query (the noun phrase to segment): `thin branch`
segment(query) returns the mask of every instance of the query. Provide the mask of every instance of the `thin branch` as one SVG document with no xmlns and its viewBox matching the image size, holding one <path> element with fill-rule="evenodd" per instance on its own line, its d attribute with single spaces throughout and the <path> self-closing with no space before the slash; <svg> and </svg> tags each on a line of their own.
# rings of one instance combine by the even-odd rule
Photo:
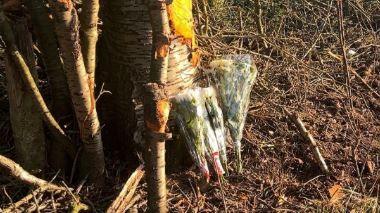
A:
<svg viewBox="0 0 380 213">
<path fill-rule="evenodd" d="M 262 12 L 260 0 L 254 0 L 255 6 L 255 20 L 257 28 L 258 31 L 261 36 L 264 36 L 265 34 L 264 25 L 263 27 L 262 18 Z M 264 38 L 262 38 L 265 48 L 268 48 L 268 46 Z"/>
<path fill-rule="evenodd" d="M 329 174 L 329 170 L 325 161 L 320 151 L 314 138 L 309 132 L 306 128 L 302 121 L 298 116 L 297 114 L 289 112 L 290 111 L 285 108 L 283 108 L 283 109 L 286 114 L 295 125 L 302 136 L 309 144 L 309 145 L 312 150 L 315 159 L 318 163 L 320 168 L 325 174 Z"/>
<path fill-rule="evenodd" d="M 339 25 L 339 34 L 341 49 L 343 57 L 343 69 L 346 74 L 346 81 L 347 93 L 349 100 L 351 108 L 352 107 L 351 88 L 351 83 L 350 74 L 346 51 L 345 46 L 346 41 L 345 40 L 344 18 L 343 11 L 343 5 L 342 0 L 337 0 L 338 11 Z"/>
<path fill-rule="evenodd" d="M 380 98 L 380 94 L 367 83 L 355 70 L 351 68 L 351 71 L 355 76 L 356 77 L 361 81 L 364 86 L 378 98 Z"/>
<path fill-rule="evenodd" d="M 1 155 L 0 156 L 0 168 L 4 173 L 9 175 L 26 184 L 38 187 L 44 187 L 45 189 L 56 190 L 63 190 L 63 188 L 51 183 L 47 181 L 34 176 L 22 168 L 21 166 L 10 159 Z"/>
</svg>

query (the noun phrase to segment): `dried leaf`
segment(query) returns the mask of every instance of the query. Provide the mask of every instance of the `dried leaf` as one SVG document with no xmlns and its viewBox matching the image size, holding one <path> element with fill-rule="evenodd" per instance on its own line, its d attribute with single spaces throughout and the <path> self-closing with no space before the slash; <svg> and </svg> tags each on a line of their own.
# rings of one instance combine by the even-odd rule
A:
<svg viewBox="0 0 380 213">
<path fill-rule="evenodd" d="M 341 199 L 344 195 L 344 193 L 341 186 L 339 185 L 336 185 L 332 186 L 329 190 L 330 199 L 330 203 L 335 203 Z"/>
<path fill-rule="evenodd" d="M 167 6 L 167 10 L 169 18 L 170 23 L 170 27 L 173 34 L 180 39 L 181 43 L 187 45 L 191 49 L 193 53 L 192 52 L 191 62 L 194 67 L 198 65 L 199 61 L 199 53 L 197 49 L 198 45 L 196 40 L 194 26 L 194 21 L 192 11 L 192 0 L 173 0 L 172 3 Z"/>
<path fill-rule="evenodd" d="M 194 29 L 192 9 L 192 1 L 190 0 L 173 0 L 173 2 L 169 5 L 168 5 L 167 9 L 172 30 L 172 32 L 173 30 L 175 35 L 179 35 L 186 39 L 190 39 L 190 42 L 194 36 Z"/>
<path fill-rule="evenodd" d="M 370 174 L 373 174 L 374 172 L 375 167 L 375 163 L 372 161 L 367 161 L 366 163 L 366 167 Z"/>
</svg>

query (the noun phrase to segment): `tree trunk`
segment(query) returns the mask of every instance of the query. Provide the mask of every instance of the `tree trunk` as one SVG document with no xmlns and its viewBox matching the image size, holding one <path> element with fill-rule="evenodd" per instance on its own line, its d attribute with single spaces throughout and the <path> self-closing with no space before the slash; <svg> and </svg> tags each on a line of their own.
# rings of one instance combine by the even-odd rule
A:
<svg viewBox="0 0 380 213">
<path fill-rule="evenodd" d="M 51 111 L 61 126 L 64 127 L 67 121 L 71 120 L 72 111 L 70 97 L 66 79 L 63 69 L 63 67 L 59 53 L 57 40 L 55 36 L 53 21 L 48 12 L 45 2 L 41 0 L 29 0 L 25 2 L 31 14 L 32 24 L 37 37 L 38 45 L 42 54 L 45 67 L 51 91 L 52 103 Z M 57 143 L 53 138 L 48 140 L 51 142 L 48 150 L 48 156 L 49 164 L 56 170 L 60 170 L 63 174 L 70 169 L 70 162 L 66 152 L 64 150 L 61 143 Z"/>
<path fill-rule="evenodd" d="M 106 95 L 100 100 L 101 116 L 105 125 L 104 130 L 105 138 L 113 138 L 109 141 L 115 149 L 131 153 L 133 149 L 133 135 L 136 125 L 135 104 L 132 100 L 133 97 L 139 98 L 141 105 L 142 87 L 148 78 L 150 66 L 151 42 L 151 29 L 146 5 L 141 1 L 111 0 L 113 1 L 105 1 L 101 11 L 104 25 L 101 37 L 99 61 L 99 75 L 97 78 L 98 85 L 104 84 L 104 88 L 112 93 L 112 95 Z M 139 124 L 143 123 L 143 119 L 141 119 Z"/>
<path fill-rule="evenodd" d="M 102 118 L 105 123 L 105 134 L 112 136 L 112 141 L 119 149 L 121 145 L 129 151 L 133 148 L 133 132 L 137 129 L 134 139 L 140 145 L 144 144 L 141 133 L 144 127 L 142 101 L 142 86 L 149 80 L 150 59 L 152 44 L 152 29 L 149 22 L 149 15 L 146 5 L 141 1 L 132 1 L 114 0 L 112 1 L 105 1 L 102 10 L 103 19 L 104 23 L 101 38 L 100 58 L 99 76 L 97 80 L 98 84 L 105 83 L 105 89 L 111 91 L 112 95 L 104 96 L 100 102 Z M 196 45 L 193 45 L 196 39 L 186 37 L 184 40 L 182 35 L 174 35 L 169 47 L 169 57 L 168 76 L 166 87 L 169 96 L 174 95 L 186 88 L 193 86 L 196 73 L 195 65 L 197 62 Z M 187 28 L 193 29 L 191 1 L 190 4 L 185 4 L 185 9 L 190 22 L 185 22 Z M 177 150 L 179 144 L 175 143 L 168 143 L 169 150 Z M 176 155 L 170 156 L 170 162 L 178 158 L 182 158 L 182 154 L 177 152 Z M 182 5 L 181 1 L 177 2 L 177 8 Z M 178 18 L 182 14 L 177 14 Z"/>
<path fill-rule="evenodd" d="M 101 183 L 104 171 L 104 157 L 100 126 L 96 111 L 94 95 L 91 92 L 91 84 L 88 80 L 88 75 L 85 68 L 81 51 L 81 47 L 79 43 L 78 18 L 77 13 L 71 2 L 72 1 L 52 1 L 49 2 L 53 9 L 55 17 L 56 30 L 64 64 L 67 79 L 76 116 L 79 126 L 81 139 L 83 143 L 83 151 L 80 163 L 80 172 L 82 177 L 88 176 L 90 181 L 96 183 Z"/>
<path fill-rule="evenodd" d="M 38 109 L 33 101 L 32 95 L 27 90 L 27 88 L 23 82 L 20 74 L 20 70 L 13 60 L 8 50 L 5 58 L 6 64 L 6 71 L 8 95 L 10 104 L 10 117 L 14 139 L 16 156 L 20 164 L 27 170 L 33 173 L 36 173 L 45 168 L 46 162 L 45 138 L 42 120 L 38 111 Z M 33 52 L 33 44 L 31 39 L 31 35 L 28 30 L 27 23 L 25 18 L 20 18 L 12 23 L 15 39 L 20 50 L 26 60 L 34 78 L 37 80 L 37 75 L 35 67 L 35 58 Z"/>
<path fill-rule="evenodd" d="M 151 60 L 150 83 L 145 86 L 144 103 L 144 119 L 146 132 L 145 137 L 146 143 L 146 159 L 148 159 L 147 173 L 148 191 L 148 204 L 150 212 L 167 212 L 166 195 L 165 146 L 165 138 L 156 137 L 153 135 L 161 134 L 165 135 L 166 125 L 169 117 L 170 105 L 168 97 L 165 90 L 166 88 L 169 55 L 170 35 L 170 29 L 166 3 L 164 0 L 150 0 L 148 4 L 150 19 L 153 35 L 153 44 L 151 52 Z"/>
<path fill-rule="evenodd" d="M 39 48 L 40 48 L 43 58 L 44 63 L 46 67 L 46 71 L 51 90 L 53 104 L 51 108 L 54 115 L 58 121 L 68 116 L 70 116 L 71 112 L 71 105 L 68 87 L 66 82 L 66 78 L 64 73 L 62 64 L 58 48 L 57 40 L 55 36 L 54 29 L 53 20 L 49 16 L 45 3 L 41 0 L 29 0 L 25 2 L 31 14 L 31 18 L 34 30 L 36 34 Z"/>
<path fill-rule="evenodd" d="M 80 14 L 80 21 L 81 25 L 80 29 L 81 37 L 82 49 L 82 53 L 84 58 L 84 62 L 86 70 L 89 76 L 90 88 L 91 93 L 94 93 L 95 74 L 96 62 L 96 46 L 98 38 L 98 27 L 97 29 L 99 6 L 99 0 L 83 0 L 82 5 L 82 11 Z"/>
<path fill-rule="evenodd" d="M 165 141 L 167 138 L 165 132 L 167 122 L 169 117 L 170 105 L 168 97 L 165 91 L 165 86 L 154 83 L 145 84 L 146 86 L 144 97 L 144 116 L 146 132 L 145 133 L 146 147 L 145 158 L 147 161 L 147 167 L 148 199 L 148 212 L 167 212 L 166 195 L 167 191 L 166 186 L 165 159 Z"/>
</svg>

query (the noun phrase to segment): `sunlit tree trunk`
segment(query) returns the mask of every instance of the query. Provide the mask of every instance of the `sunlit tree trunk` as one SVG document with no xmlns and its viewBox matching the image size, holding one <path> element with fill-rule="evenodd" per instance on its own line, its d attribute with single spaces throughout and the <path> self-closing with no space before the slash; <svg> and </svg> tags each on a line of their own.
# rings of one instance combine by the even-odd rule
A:
<svg viewBox="0 0 380 213">
<path fill-rule="evenodd" d="M 46 165 L 46 155 L 45 138 L 42 120 L 31 95 L 22 80 L 20 73 L 20 69 L 14 61 L 10 54 L 13 54 L 7 50 L 5 59 L 6 63 L 6 70 L 8 97 L 10 104 L 10 117 L 15 145 L 15 149 L 17 160 L 25 169 L 33 173 L 39 172 L 39 171 L 44 169 Z M 37 80 L 37 76 L 35 60 L 31 35 L 28 30 L 27 23 L 25 18 L 17 18 L 12 24 L 16 44 L 19 50 L 24 57 L 32 73 L 33 77 Z M 3 13 L 1 18 L 4 18 Z"/>
<path fill-rule="evenodd" d="M 88 75 L 86 71 L 82 56 L 81 47 L 79 41 L 79 26 L 77 13 L 71 2 L 72 1 L 49 1 L 49 2 L 53 9 L 54 13 L 56 30 L 59 44 L 63 59 L 66 76 L 68 83 L 72 101 L 74 108 L 80 131 L 80 135 L 83 145 L 83 151 L 80 162 L 80 172 L 82 177 L 88 176 L 90 181 L 97 183 L 102 181 L 104 170 L 104 157 L 100 126 L 95 105 L 95 100 L 94 96 L 91 92 L 91 84 L 88 80 Z"/>
<path fill-rule="evenodd" d="M 48 80 L 51 90 L 52 103 L 51 110 L 53 114 L 61 126 L 65 126 L 66 122 L 70 120 L 72 112 L 70 97 L 66 79 L 63 69 L 63 67 L 59 53 L 57 40 L 54 31 L 53 21 L 48 12 L 48 9 L 45 2 L 40 0 L 30 0 L 24 1 L 31 15 L 32 25 L 37 38 L 37 43 L 42 55 Z M 70 169 L 70 161 L 68 157 L 60 143 L 57 143 L 53 138 L 47 140 L 51 141 L 48 151 L 48 157 L 49 163 L 55 170 L 60 170 L 63 174 Z"/>
<path fill-rule="evenodd" d="M 151 54 L 151 65 L 149 83 L 145 85 L 144 102 L 144 115 L 146 148 L 147 170 L 148 194 L 148 206 L 150 212 L 167 212 L 166 196 L 166 192 L 165 149 L 165 137 L 159 137 L 159 135 L 165 135 L 167 121 L 169 117 L 170 105 L 166 91 L 167 75 L 169 58 L 170 32 L 169 20 L 165 0 L 151 0 L 147 2 L 153 35 L 153 40 Z"/>
<path fill-rule="evenodd" d="M 80 21 L 81 25 L 80 30 L 81 37 L 82 51 L 84 62 L 89 78 L 90 89 L 91 93 L 94 93 L 95 74 L 96 62 L 96 46 L 98 38 L 98 30 L 97 26 L 98 22 L 99 4 L 99 0 L 82 0 L 82 11 L 80 14 Z"/>
</svg>

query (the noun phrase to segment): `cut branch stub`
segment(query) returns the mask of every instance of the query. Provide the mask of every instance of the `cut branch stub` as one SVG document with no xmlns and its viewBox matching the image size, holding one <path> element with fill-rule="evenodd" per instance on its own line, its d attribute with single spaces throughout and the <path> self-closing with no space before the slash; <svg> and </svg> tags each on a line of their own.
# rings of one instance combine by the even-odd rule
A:
<svg viewBox="0 0 380 213">
<path fill-rule="evenodd" d="M 166 124 L 168 120 L 170 108 L 169 100 L 163 85 L 160 85 L 156 83 L 149 83 L 145 85 L 144 106 L 144 119 L 146 123 L 146 128 L 150 131 L 164 133 L 165 131 Z"/>
<path fill-rule="evenodd" d="M 283 108 L 286 115 L 287 115 L 297 128 L 298 130 L 301 134 L 303 138 L 307 141 L 309 145 L 312 150 L 315 160 L 317 160 L 318 164 L 320 168 L 325 174 L 329 174 L 330 172 L 324 158 L 321 153 L 317 144 L 314 138 L 306 128 L 302 121 L 298 116 L 296 113 L 291 113 L 288 109 L 284 108 Z"/>
</svg>

